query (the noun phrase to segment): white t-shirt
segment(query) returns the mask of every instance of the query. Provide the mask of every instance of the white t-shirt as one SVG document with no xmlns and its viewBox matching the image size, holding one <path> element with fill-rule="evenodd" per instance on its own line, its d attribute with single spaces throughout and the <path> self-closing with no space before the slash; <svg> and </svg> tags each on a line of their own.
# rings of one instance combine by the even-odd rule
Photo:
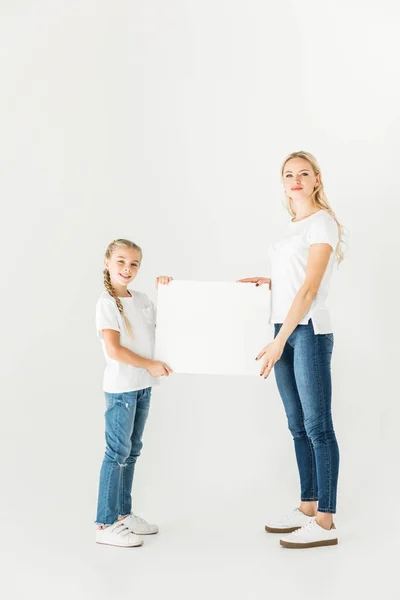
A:
<svg viewBox="0 0 400 600">
<path fill-rule="evenodd" d="M 120 345 L 145 358 L 154 359 L 155 333 L 155 324 L 156 316 L 154 304 L 148 298 L 145 293 L 129 290 L 133 297 L 120 298 L 123 305 L 125 315 L 129 321 L 133 332 L 133 337 L 130 337 L 123 319 L 112 296 L 105 290 L 101 295 L 96 306 L 96 324 L 97 332 L 101 342 L 106 361 L 106 366 L 103 381 L 103 391 L 110 393 L 118 393 L 141 390 L 159 383 L 158 378 L 152 377 L 146 369 L 132 366 L 112 359 L 107 354 L 102 332 L 103 329 L 112 329 L 120 332 Z"/>
<path fill-rule="evenodd" d="M 315 334 L 332 333 L 330 314 L 325 304 L 328 295 L 333 267 L 335 260 L 334 251 L 339 241 L 338 227 L 335 221 L 327 211 L 321 210 L 298 222 L 290 221 L 286 234 L 283 238 L 276 243 L 271 245 L 268 251 L 271 269 L 271 314 L 270 323 L 283 323 L 285 320 L 297 293 L 304 282 L 305 278 L 310 245 L 317 243 L 326 243 L 332 246 L 332 253 L 328 265 L 317 294 L 310 309 L 299 324 L 307 324 L 311 317 Z"/>
</svg>

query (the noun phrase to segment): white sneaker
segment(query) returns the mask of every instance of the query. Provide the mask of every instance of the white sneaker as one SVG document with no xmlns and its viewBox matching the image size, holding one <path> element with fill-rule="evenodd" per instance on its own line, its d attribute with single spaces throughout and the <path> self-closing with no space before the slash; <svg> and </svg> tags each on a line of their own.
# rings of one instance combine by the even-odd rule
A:
<svg viewBox="0 0 400 600">
<path fill-rule="evenodd" d="M 283 547 L 290 548 L 309 548 L 322 546 L 335 545 L 338 543 L 337 531 L 334 523 L 329 531 L 323 528 L 313 519 L 306 525 L 288 535 L 281 538 L 280 543 Z"/>
<path fill-rule="evenodd" d="M 127 525 L 122 521 L 118 521 L 112 525 L 101 529 L 96 529 L 96 543 L 114 546 L 125 547 L 134 547 L 143 545 L 143 540 L 133 533 Z"/>
<path fill-rule="evenodd" d="M 141 535 L 150 535 L 158 533 L 159 529 L 157 525 L 153 524 L 150 524 L 143 519 L 136 515 L 132 514 L 126 517 L 119 522 L 125 523 L 134 534 Z"/>
<path fill-rule="evenodd" d="M 270 533 L 289 533 L 294 531 L 300 528 L 305 525 L 315 517 L 306 516 L 299 508 L 295 508 L 295 509 L 288 513 L 278 520 L 269 522 L 265 527 L 265 530 Z"/>
</svg>

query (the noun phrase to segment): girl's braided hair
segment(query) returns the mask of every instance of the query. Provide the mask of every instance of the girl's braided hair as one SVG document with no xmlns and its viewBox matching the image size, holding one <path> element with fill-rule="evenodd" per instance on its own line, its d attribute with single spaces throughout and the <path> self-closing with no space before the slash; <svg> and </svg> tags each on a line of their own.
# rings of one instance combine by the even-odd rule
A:
<svg viewBox="0 0 400 600">
<path fill-rule="evenodd" d="M 132 327 L 129 321 L 124 313 L 123 306 L 121 301 L 112 285 L 109 271 L 106 267 L 103 272 L 104 274 L 104 285 L 107 291 L 114 299 L 116 303 L 118 309 L 123 319 L 128 331 L 130 337 L 133 337 Z M 142 257 L 142 251 L 140 247 L 136 244 L 128 240 L 124 239 L 118 239 L 111 242 L 107 248 L 105 255 L 105 259 L 110 259 L 112 255 L 118 246 L 124 246 L 135 250 L 139 252 Z"/>
</svg>

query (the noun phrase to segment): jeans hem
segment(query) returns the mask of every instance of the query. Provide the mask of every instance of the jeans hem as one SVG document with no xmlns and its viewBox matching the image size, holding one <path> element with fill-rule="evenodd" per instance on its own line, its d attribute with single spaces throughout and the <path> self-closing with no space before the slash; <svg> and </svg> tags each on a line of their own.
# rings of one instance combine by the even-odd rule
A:
<svg viewBox="0 0 400 600">
<path fill-rule="evenodd" d="M 112 525 L 118 521 L 118 519 L 117 519 L 111 523 L 107 523 L 96 521 L 94 521 L 95 524 L 99 526 L 104 526 L 108 527 Z"/>
<path fill-rule="evenodd" d="M 313 502 L 318 501 L 318 498 L 312 497 L 314 498 L 301 498 L 301 501 L 304 502 L 311 502 L 311 501 Z"/>
<path fill-rule="evenodd" d="M 336 509 L 325 509 L 318 507 L 318 512 L 325 513 L 335 514 L 336 513 Z"/>
</svg>

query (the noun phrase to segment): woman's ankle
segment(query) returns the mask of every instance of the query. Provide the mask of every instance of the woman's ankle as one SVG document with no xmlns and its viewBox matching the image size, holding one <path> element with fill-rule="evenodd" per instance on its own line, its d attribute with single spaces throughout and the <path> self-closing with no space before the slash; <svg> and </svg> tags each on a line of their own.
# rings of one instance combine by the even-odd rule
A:
<svg viewBox="0 0 400 600">
<path fill-rule="evenodd" d="M 301 501 L 299 508 L 299 510 L 309 517 L 315 517 L 317 514 L 317 502 L 311 501 Z"/>
<path fill-rule="evenodd" d="M 316 520 L 317 524 L 325 529 L 330 530 L 333 524 L 333 513 L 317 512 Z"/>
</svg>

